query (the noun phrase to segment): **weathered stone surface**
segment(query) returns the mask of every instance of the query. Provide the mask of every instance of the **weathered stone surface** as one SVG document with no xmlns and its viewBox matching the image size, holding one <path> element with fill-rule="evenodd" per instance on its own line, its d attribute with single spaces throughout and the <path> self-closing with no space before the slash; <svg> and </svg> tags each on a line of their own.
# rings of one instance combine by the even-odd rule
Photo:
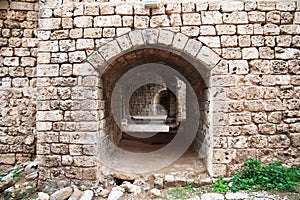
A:
<svg viewBox="0 0 300 200">
<path fill-rule="evenodd" d="M 73 192 L 73 188 L 69 187 L 65 187 L 67 188 L 63 188 L 57 191 L 51 195 L 50 196 L 50 200 L 68 199 L 70 197 Z"/>
</svg>

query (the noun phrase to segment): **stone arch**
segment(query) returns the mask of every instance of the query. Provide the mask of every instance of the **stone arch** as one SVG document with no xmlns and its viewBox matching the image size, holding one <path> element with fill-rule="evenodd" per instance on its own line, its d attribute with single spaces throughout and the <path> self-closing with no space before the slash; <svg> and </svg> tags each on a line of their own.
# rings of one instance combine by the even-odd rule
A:
<svg viewBox="0 0 300 200">
<path fill-rule="evenodd" d="M 116 73 L 116 71 L 121 69 L 114 69 L 115 64 L 122 62 L 122 56 L 130 55 L 130 53 L 137 51 L 141 52 L 146 49 L 151 50 L 160 50 L 164 52 L 168 52 L 176 57 L 174 58 L 180 57 L 192 66 L 194 71 L 185 72 L 184 76 L 187 77 L 189 82 L 197 87 L 197 76 L 193 73 L 197 72 L 202 78 L 208 89 L 201 98 L 208 99 L 208 101 L 213 101 L 209 93 L 210 85 L 211 72 L 222 59 L 212 50 L 200 42 L 181 33 L 176 33 L 168 30 L 156 29 L 146 29 L 144 30 L 135 30 L 116 38 L 100 47 L 86 59 L 86 63 L 82 65 L 86 70 L 93 71 L 97 71 L 99 76 L 103 76 L 109 72 Z M 203 113 L 211 113 L 203 118 L 208 121 L 207 130 L 204 130 L 205 134 L 197 139 L 202 140 L 202 145 L 198 147 L 199 151 L 199 156 L 202 155 L 207 168 L 210 175 L 213 175 L 213 146 L 212 142 L 213 138 L 212 128 L 213 124 L 213 117 L 214 109 L 211 102 L 208 110 L 203 110 Z M 120 76 L 111 79 L 115 82 Z M 183 67 L 178 69 L 185 71 Z M 118 72 L 121 74 L 125 72 Z"/>
</svg>

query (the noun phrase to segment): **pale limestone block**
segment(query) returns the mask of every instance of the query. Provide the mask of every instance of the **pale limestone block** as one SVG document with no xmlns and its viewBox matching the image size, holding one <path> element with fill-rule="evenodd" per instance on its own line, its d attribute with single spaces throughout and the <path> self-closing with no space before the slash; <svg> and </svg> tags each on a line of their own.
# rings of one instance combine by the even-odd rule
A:
<svg viewBox="0 0 300 200">
<path fill-rule="evenodd" d="M 228 62 L 226 60 L 222 60 L 212 69 L 211 74 L 212 75 L 220 75 L 227 74 L 229 73 L 228 68 Z M 213 95 L 216 99 L 217 100 L 222 100 L 222 99 L 224 100 L 225 98 L 222 98 L 226 96 L 226 92 L 223 88 L 223 90 L 219 88 L 216 92 L 214 89 L 212 89 Z M 216 97 L 221 97 L 219 98 Z M 218 93 L 219 91 L 219 95 Z"/>
<path fill-rule="evenodd" d="M 116 29 L 114 28 L 103 28 L 102 36 L 105 37 L 111 38 L 115 37 L 116 33 Z"/>
<path fill-rule="evenodd" d="M 177 13 L 181 13 L 181 4 L 179 3 L 168 3 L 166 9 L 166 13 L 169 14 Z"/>
<path fill-rule="evenodd" d="M 247 48 L 243 48 L 242 51 L 242 55 L 243 59 L 256 59 L 260 56 L 259 55 L 257 48 L 251 47 Z"/>
<path fill-rule="evenodd" d="M 257 7 L 257 3 L 253 1 L 246 1 L 245 4 L 245 10 L 247 11 L 251 11 L 256 9 Z"/>
<path fill-rule="evenodd" d="M 84 38 L 101 38 L 102 34 L 102 28 L 85 28 L 84 31 L 83 36 L 84 34 Z"/>
<path fill-rule="evenodd" d="M 294 11 L 296 8 L 296 2 L 292 1 L 288 2 L 290 1 L 280 1 L 276 3 L 276 9 L 282 11 Z"/>
<path fill-rule="evenodd" d="M 165 6 L 163 4 L 159 4 L 158 7 L 159 8 L 153 8 L 151 11 L 152 15 L 162 15 L 166 14 L 165 10 Z"/>
<path fill-rule="evenodd" d="M 221 43 L 222 47 L 236 47 L 237 45 L 237 36 L 221 36 Z"/>
<path fill-rule="evenodd" d="M 292 36 L 290 35 L 278 35 L 280 36 L 276 36 L 276 38 L 277 46 L 288 47 L 291 45 L 292 40 Z"/>
<path fill-rule="evenodd" d="M 242 57 L 241 49 L 239 48 L 223 48 L 222 53 L 222 57 L 226 59 L 241 59 Z"/>
<path fill-rule="evenodd" d="M 234 25 L 216 25 L 217 35 L 232 35 L 236 33 L 236 26 Z"/>
<path fill-rule="evenodd" d="M 299 56 L 300 50 L 296 48 L 285 48 L 275 47 L 275 58 L 280 59 L 299 59 Z"/>
<path fill-rule="evenodd" d="M 142 4 L 137 4 L 135 5 L 134 6 L 134 14 L 137 15 L 150 15 L 150 8 L 144 8 L 146 7 Z"/>
<path fill-rule="evenodd" d="M 110 16 L 103 16 L 95 17 L 94 22 L 94 26 L 97 27 L 118 27 L 122 26 L 122 19 L 120 15 L 114 15 Z"/>
<path fill-rule="evenodd" d="M 80 38 L 81 38 L 83 33 L 82 34 L 82 29 L 71 29 L 69 35 L 69 37 L 73 39 Z"/>
<path fill-rule="evenodd" d="M 229 116 L 229 124 L 232 125 L 246 125 L 250 124 L 251 120 L 251 113 L 243 112 L 245 113 L 230 113 Z"/>
<path fill-rule="evenodd" d="M 181 33 L 176 33 L 176 36 L 175 34 L 174 39 L 172 45 L 174 47 L 181 50 L 184 49 L 185 46 L 188 40 L 188 37 L 185 35 Z"/>
<path fill-rule="evenodd" d="M 261 23 L 265 22 L 266 19 L 265 12 L 256 11 L 252 11 L 248 13 L 248 16 L 249 22 L 257 23 Z"/>
<path fill-rule="evenodd" d="M 75 51 L 75 40 L 61 40 L 60 39 L 59 44 L 60 51 L 67 52 L 71 51 Z"/>
<path fill-rule="evenodd" d="M 203 24 L 222 24 L 223 22 L 222 18 L 222 14 L 218 11 L 207 11 L 205 12 L 201 12 L 202 25 Z"/>
<path fill-rule="evenodd" d="M 75 17 L 74 20 L 74 26 L 79 28 L 92 27 L 93 25 L 93 17 L 89 16 L 78 16 L 80 17 Z"/>
<path fill-rule="evenodd" d="M 173 41 L 174 33 L 170 31 L 162 30 L 160 30 L 158 39 L 158 43 L 166 45 L 171 45 L 172 41 Z"/>
<path fill-rule="evenodd" d="M 259 57 L 262 59 L 273 59 L 275 56 L 274 50 L 272 48 L 268 47 L 260 47 L 259 50 Z"/>
<path fill-rule="evenodd" d="M 240 35 L 238 38 L 238 43 L 240 47 L 250 47 L 251 43 L 251 40 L 249 35 Z"/>
<path fill-rule="evenodd" d="M 34 3 L 20 2 L 11 2 L 10 5 L 10 9 L 15 10 L 27 11 L 34 10 Z"/>
<path fill-rule="evenodd" d="M 233 12 L 231 13 L 223 13 L 223 21 L 224 23 L 233 24 L 244 24 L 248 23 L 248 17 L 247 12 Z"/>
<path fill-rule="evenodd" d="M 299 36 L 300 32 L 300 25 L 292 24 L 294 25 L 280 25 L 280 30 L 282 34 L 298 34 Z"/>
<path fill-rule="evenodd" d="M 221 8 L 221 2 L 216 1 L 207 2 L 209 3 L 208 9 L 211 10 L 220 10 Z"/>
<path fill-rule="evenodd" d="M 260 35 L 264 34 L 264 29 L 261 24 L 254 24 L 253 29 L 255 35 Z"/>
<path fill-rule="evenodd" d="M 52 122 L 36 122 L 36 125 L 37 131 L 50 131 L 52 128 Z"/>
<path fill-rule="evenodd" d="M 182 3 L 182 13 L 188 13 L 195 12 L 195 4 L 192 2 L 185 2 L 187 3 Z"/>
<path fill-rule="evenodd" d="M 146 44 L 157 44 L 158 40 L 158 39 L 160 32 L 158 29 L 145 29 L 147 30 L 142 30 L 142 35 Z M 172 38 L 174 37 L 172 36 L 171 36 Z M 162 36 L 165 37 L 167 36 Z M 165 39 L 167 39 L 166 37 Z"/>
<path fill-rule="evenodd" d="M 46 18 L 48 19 L 39 19 L 38 24 L 39 29 L 42 30 L 51 30 L 60 29 L 61 23 L 61 18 L 48 18 L 50 19 Z"/>
<path fill-rule="evenodd" d="M 252 36 L 251 39 L 252 46 L 264 46 L 264 37 L 259 35 L 260 36 Z"/>
<path fill-rule="evenodd" d="M 236 159 L 236 150 L 234 149 L 225 149 L 227 150 L 221 149 L 214 149 L 213 156 L 214 154 L 215 162 L 218 163 L 229 163 L 233 160 Z M 201 195 L 201 199 L 207 200 L 210 199 L 215 199 L 224 200 L 224 196 L 222 195 L 217 194 L 217 195 L 214 193 L 206 193 L 205 195 Z"/>
<path fill-rule="evenodd" d="M 116 14 L 121 15 L 132 15 L 133 13 L 133 9 L 132 5 L 126 4 L 119 4 L 121 5 L 117 5 L 115 9 Z"/>
<path fill-rule="evenodd" d="M 208 9 L 208 3 L 206 2 L 196 2 L 196 12 L 204 11 Z"/>
<path fill-rule="evenodd" d="M 258 1 L 257 4 L 257 9 L 259 10 L 266 11 L 275 10 L 275 5 L 277 4 L 273 1 Z"/>
<path fill-rule="evenodd" d="M 143 31 L 133 31 L 129 33 L 129 35 L 131 42 L 133 46 L 133 47 L 143 45 L 145 44 L 143 39 L 142 32 Z"/>
<path fill-rule="evenodd" d="M 68 53 L 69 57 L 69 62 L 72 63 L 77 63 L 81 62 L 86 58 L 86 54 L 85 51 L 73 51 L 75 52 L 70 52 Z"/>
<path fill-rule="evenodd" d="M 279 24 L 280 22 L 281 16 L 281 12 L 279 11 L 271 11 L 267 13 L 266 17 L 266 21 L 269 23 Z"/>
<path fill-rule="evenodd" d="M 200 14 L 196 13 L 185 13 L 187 14 L 183 14 L 182 17 L 183 21 L 183 25 L 192 25 L 196 26 L 197 25 L 201 25 L 201 19 Z"/>
<path fill-rule="evenodd" d="M 253 34 L 254 29 L 252 24 L 248 24 L 250 25 L 238 25 L 237 28 L 237 33 L 240 34 L 245 34 L 250 35 L 248 34 Z"/>
<path fill-rule="evenodd" d="M 81 3 L 77 4 L 74 4 L 74 10 L 73 15 L 76 16 L 80 16 L 84 15 L 84 5 Z"/>
<path fill-rule="evenodd" d="M 181 28 L 181 32 L 184 34 L 188 36 L 190 36 L 194 37 L 199 35 L 199 32 L 200 28 L 196 26 L 184 26 L 182 27 Z"/>
<path fill-rule="evenodd" d="M 202 43 L 198 41 L 191 39 L 189 39 L 184 49 L 185 52 L 193 56 L 196 56 L 197 55 L 199 51 L 202 46 Z M 206 55 L 202 55 L 203 58 Z M 204 52 L 205 54 L 205 51 Z"/>
<path fill-rule="evenodd" d="M 21 66 L 27 66 L 25 67 L 29 66 L 34 67 L 35 66 L 36 58 L 32 57 L 22 57 L 21 60 Z"/>
<path fill-rule="evenodd" d="M 152 16 L 150 20 L 150 27 L 161 27 L 161 26 L 163 27 L 170 26 L 170 24 L 169 19 L 167 15 L 160 15 L 158 16 Z"/>
<path fill-rule="evenodd" d="M 70 6 L 62 6 L 54 8 L 54 13 L 53 11 L 54 17 L 72 17 L 73 15 L 73 8 L 72 6 L 68 7 Z"/>
<path fill-rule="evenodd" d="M 208 48 L 204 46 L 200 49 L 200 51 L 197 56 L 197 60 L 198 59 L 202 62 L 206 64 L 210 69 L 214 68 L 219 61 L 221 60 L 220 58 L 215 52 Z"/>
<path fill-rule="evenodd" d="M 149 17 L 147 16 L 134 16 L 134 27 L 138 29 L 144 29 L 149 27 Z"/>
<path fill-rule="evenodd" d="M 85 5 L 84 14 L 87 15 L 93 15 L 98 16 L 99 14 L 99 5 Z"/>
<path fill-rule="evenodd" d="M 217 36 L 200 36 L 199 38 L 198 36 L 198 40 L 203 43 L 209 47 L 213 47 L 212 48 L 216 47 L 220 47 L 220 38 Z"/>
<path fill-rule="evenodd" d="M 294 19 L 294 24 L 300 24 L 300 12 L 295 12 Z"/>
<path fill-rule="evenodd" d="M 122 18 L 123 26 L 128 27 L 133 27 L 134 21 L 133 23 L 134 19 L 132 16 L 123 16 Z"/>
<path fill-rule="evenodd" d="M 231 72 L 233 74 L 248 74 L 249 72 L 249 66 L 247 61 L 245 60 L 232 60 L 228 62 L 229 66 L 229 72 Z"/>
<path fill-rule="evenodd" d="M 57 64 L 39 64 L 37 67 L 37 76 L 41 77 L 52 76 L 58 76 L 59 74 L 59 65 Z"/>
<path fill-rule="evenodd" d="M 67 53 L 63 53 L 59 52 L 61 53 L 51 53 L 51 63 L 64 63 L 68 61 L 68 55 Z"/>
<path fill-rule="evenodd" d="M 130 49 L 131 47 L 132 49 L 132 45 L 130 39 L 128 35 L 124 35 L 122 36 L 117 38 L 117 41 L 122 51 L 126 51 Z"/>
<path fill-rule="evenodd" d="M 52 16 L 53 12 L 53 10 L 49 8 L 43 8 L 39 10 L 39 17 L 42 18 L 50 18 Z"/>
<path fill-rule="evenodd" d="M 67 39 L 69 35 L 69 31 L 67 30 L 58 30 L 53 32 L 52 32 L 50 36 L 51 41 L 52 40 Z"/>
<path fill-rule="evenodd" d="M 97 71 L 96 71 L 94 66 L 90 64 L 85 62 L 86 63 L 74 64 L 73 67 L 73 74 L 76 75 L 85 76 L 92 75 L 96 75 L 98 74 Z"/>
<path fill-rule="evenodd" d="M 91 65 L 94 68 L 99 72 L 102 74 L 103 73 L 104 73 L 106 65 L 105 65 L 106 63 L 102 57 L 98 52 L 94 52 L 94 53 L 90 55 L 87 59 L 87 60 Z M 94 74 L 94 70 L 89 66 L 87 67 L 86 68 L 87 72 L 84 72 L 84 75 L 90 74 L 90 73 Z"/>
<path fill-rule="evenodd" d="M 240 1 L 233 2 L 235 1 L 229 2 L 225 1 L 221 3 L 221 11 L 226 12 L 240 11 L 244 10 L 244 2 L 238 2 Z"/>
<path fill-rule="evenodd" d="M 71 76 L 73 71 L 73 66 L 70 64 L 62 64 L 60 68 L 60 74 L 59 72 L 60 76 Z"/>
<path fill-rule="evenodd" d="M 248 148 L 248 137 L 246 136 L 239 136 L 237 137 L 230 137 L 228 138 L 228 142 L 229 148 L 240 149 Z M 226 196 L 229 196 L 227 192 Z"/>
<path fill-rule="evenodd" d="M 200 25 L 200 35 L 216 35 L 216 30 L 214 26 L 209 26 L 211 25 L 206 26 L 202 25 L 201 27 Z"/>
<path fill-rule="evenodd" d="M 64 29 L 68 29 L 73 28 L 73 23 L 74 25 L 73 20 L 72 18 L 62 18 L 62 28 Z"/>
<path fill-rule="evenodd" d="M 38 53 L 37 62 L 38 63 L 50 63 L 51 54 L 49 53 Z"/>
<path fill-rule="evenodd" d="M 106 61 L 108 61 L 112 58 L 116 56 L 121 53 L 121 50 L 117 42 L 118 41 L 112 41 L 100 47 L 98 51 L 99 51 L 99 52 L 103 57 Z"/>
<path fill-rule="evenodd" d="M 116 35 L 119 36 L 123 35 L 131 31 L 131 28 L 117 28 L 116 31 Z"/>
<path fill-rule="evenodd" d="M 100 4 L 100 11 L 101 15 L 110 15 L 115 13 L 115 7 L 113 5 L 107 4 Z"/>
<path fill-rule="evenodd" d="M 173 26 L 182 26 L 182 22 L 181 15 L 179 14 L 171 14 L 170 17 L 170 25 Z"/>
<path fill-rule="evenodd" d="M 59 110 L 52 110 L 50 111 L 37 111 L 36 116 L 36 120 L 39 121 L 59 121 L 63 120 L 63 112 Z"/>
<path fill-rule="evenodd" d="M 5 57 L 3 61 L 3 64 L 6 66 L 17 66 L 15 67 L 19 66 L 19 58 L 17 57 Z"/>
</svg>

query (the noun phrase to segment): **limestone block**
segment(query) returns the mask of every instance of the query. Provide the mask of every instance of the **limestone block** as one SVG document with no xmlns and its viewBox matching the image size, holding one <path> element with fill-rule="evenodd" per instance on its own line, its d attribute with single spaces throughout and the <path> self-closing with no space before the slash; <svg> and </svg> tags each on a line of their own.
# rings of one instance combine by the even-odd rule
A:
<svg viewBox="0 0 300 200">
<path fill-rule="evenodd" d="M 114 14 L 115 12 L 115 7 L 109 4 L 100 4 L 100 11 L 101 15 L 107 15 Z"/>
<path fill-rule="evenodd" d="M 270 23 L 276 24 L 280 23 L 281 16 L 281 12 L 279 11 L 271 11 L 267 13 L 266 17 L 266 21 Z"/>
<path fill-rule="evenodd" d="M 124 4 L 119 4 L 121 5 L 117 5 L 115 9 L 116 14 L 121 15 L 132 15 L 133 13 L 133 9 L 132 5 Z"/>
<path fill-rule="evenodd" d="M 294 17 L 294 23 L 296 24 L 300 24 L 300 12 L 295 12 Z"/>
<path fill-rule="evenodd" d="M 255 112 L 260 111 L 264 111 L 264 103 L 262 101 L 258 100 L 253 100 L 249 101 L 245 101 L 245 109 L 249 111 Z"/>
<path fill-rule="evenodd" d="M 218 11 L 208 11 L 204 12 L 201 12 L 202 24 L 221 24 L 223 22 L 222 18 L 222 14 Z"/>
<path fill-rule="evenodd" d="M 282 111 L 286 109 L 286 106 L 280 101 L 282 100 L 266 100 L 265 103 L 265 110 L 268 111 Z"/>
<path fill-rule="evenodd" d="M 38 26 L 40 30 L 51 30 L 60 29 L 61 23 L 61 18 L 48 18 L 46 19 L 39 19 L 39 21 Z"/>
<path fill-rule="evenodd" d="M 62 111 L 58 110 L 53 110 L 51 111 L 37 111 L 36 116 L 36 120 L 39 121 L 61 121 L 63 118 Z"/>
<path fill-rule="evenodd" d="M 72 63 L 77 63 L 81 62 L 86 58 L 86 54 L 85 51 L 75 51 L 73 52 L 69 52 L 68 54 L 69 58 L 69 62 Z"/>
<path fill-rule="evenodd" d="M 259 57 L 262 59 L 273 59 L 275 56 L 274 50 L 269 47 L 260 47 L 259 50 Z"/>
<path fill-rule="evenodd" d="M 273 148 L 284 148 L 289 147 L 289 146 L 291 142 L 289 138 L 285 135 L 272 135 L 268 137 L 268 147 Z"/>
<path fill-rule="evenodd" d="M 290 1 L 292 2 L 277 2 L 276 5 L 276 9 L 282 11 L 294 11 L 296 8 L 296 2 Z"/>
<path fill-rule="evenodd" d="M 15 67 L 19 66 L 19 57 L 5 57 L 3 61 L 3 64 L 6 66 L 17 66 Z"/>
<path fill-rule="evenodd" d="M 124 35 L 122 36 L 117 38 L 117 41 L 122 51 L 125 51 L 131 48 L 132 46 L 130 39 L 128 35 Z"/>
<path fill-rule="evenodd" d="M 195 4 L 192 2 L 188 2 L 186 3 L 182 3 L 182 13 L 196 12 L 195 11 Z"/>
<path fill-rule="evenodd" d="M 265 22 L 266 18 L 266 17 L 264 12 L 256 11 L 252 11 L 248 13 L 249 22 L 257 23 L 261 23 Z"/>
<path fill-rule="evenodd" d="M 63 63 L 68 61 L 68 54 L 66 53 L 52 53 L 51 56 L 51 63 Z"/>
<path fill-rule="evenodd" d="M 173 26 L 182 26 L 182 22 L 181 15 L 179 14 L 171 14 L 170 17 L 170 25 Z"/>
<path fill-rule="evenodd" d="M 94 40 L 92 39 L 78 39 L 76 42 L 76 49 L 79 50 L 90 49 L 94 49 Z"/>
<path fill-rule="evenodd" d="M 20 2 L 11 2 L 10 5 L 10 9 L 15 10 L 27 11 L 34 10 L 34 3 Z"/>
<path fill-rule="evenodd" d="M 188 40 L 188 37 L 185 35 L 181 33 L 176 33 L 175 37 L 174 35 L 174 39 L 172 45 L 172 46 L 178 49 L 183 49 L 185 46 Z"/>
<path fill-rule="evenodd" d="M 282 117 L 282 113 L 280 112 L 271 112 L 268 116 L 268 122 L 277 124 L 281 123 Z"/>
<path fill-rule="evenodd" d="M 63 155 L 62 158 L 62 165 L 72 165 L 73 164 L 73 160 L 72 156 L 67 155 Z"/>
<path fill-rule="evenodd" d="M 230 2 L 222 2 L 221 5 L 221 10 L 224 12 L 228 12 L 239 11 L 244 10 L 244 2 L 237 2 L 239 1 L 235 2 L 234 1 Z"/>
<path fill-rule="evenodd" d="M 181 13 L 181 4 L 179 3 L 168 3 L 166 9 L 166 13 L 169 14 L 177 13 Z"/>
<path fill-rule="evenodd" d="M 123 16 L 122 18 L 123 26 L 129 27 L 133 27 L 133 26 L 134 22 L 133 24 L 134 18 L 131 16 Z"/>
<path fill-rule="evenodd" d="M 40 41 L 39 44 L 39 51 L 41 52 L 45 51 L 46 52 L 57 52 L 59 49 L 58 41 Z"/>
<path fill-rule="evenodd" d="M 198 36 L 199 34 L 199 32 L 200 28 L 196 26 L 185 26 L 181 27 L 181 32 L 186 35 L 189 36 L 193 37 L 194 36 Z"/>
<path fill-rule="evenodd" d="M 216 30 L 214 26 L 206 26 L 202 25 L 201 27 L 200 25 L 200 35 L 216 35 Z"/>
<path fill-rule="evenodd" d="M 74 26 L 79 28 L 92 27 L 93 25 L 93 17 L 87 16 L 78 16 L 80 17 L 75 17 L 74 20 Z"/>
<path fill-rule="evenodd" d="M 229 124 L 232 125 L 246 125 L 250 123 L 251 121 L 251 114 L 249 113 L 230 113 L 229 116 Z"/>
<path fill-rule="evenodd" d="M 277 25 L 273 24 L 266 24 L 265 26 L 264 24 L 263 30 L 265 35 L 278 35 L 280 31 L 280 29 Z"/>
<path fill-rule="evenodd" d="M 134 48 L 136 46 L 144 45 L 144 39 L 143 41 L 142 31 L 132 31 L 134 32 L 130 32 L 129 35 L 131 42 Z"/>
<path fill-rule="evenodd" d="M 270 62 L 266 60 L 252 60 L 249 62 L 250 68 L 251 73 L 256 74 L 267 74 L 271 72 L 271 69 Z"/>
<path fill-rule="evenodd" d="M 134 4 L 134 14 L 137 15 L 150 15 L 150 8 L 145 8 L 144 5 L 140 4 L 136 4 L 135 6 Z"/>
<path fill-rule="evenodd" d="M 150 20 L 150 27 L 163 27 L 170 26 L 170 24 L 169 19 L 167 15 L 160 15 L 158 16 L 152 16 Z"/>
<path fill-rule="evenodd" d="M 37 47 L 38 41 L 38 39 L 36 38 L 22 38 L 22 46 L 25 47 Z"/>
<path fill-rule="evenodd" d="M 254 135 L 258 134 L 258 129 L 256 125 L 252 124 L 250 125 L 244 125 L 242 128 L 241 133 L 245 135 Z"/>
<path fill-rule="evenodd" d="M 197 60 L 198 59 L 202 62 L 206 64 L 208 67 L 209 68 L 211 69 L 216 66 L 216 65 L 221 59 L 215 52 L 208 48 L 204 46 L 200 49 L 200 51 L 197 56 Z"/>
<path fill-rule="evenodd" d="M 94 26 L 97 27 L 118 27 L 122 26 L 122 19 L 120 15 L 114 15 L 110 16 L 103 16 L 95 17 L 94 22 Z"/>
<path fill-rule="evenodd" d="M 165 45 L 171 45 L 171 44 L 173 40 L 174 34 L 173 32 L 164 30 L 160 30 L 158 39 L 158 43 Z"/>
<path fill-rule="evenodd" d="M 262 148 L 266 148 L 268 144 L 268 137 L 270 136 L 258 135 L 254 135 L 250 137 L 249 138 L 249 147 L 252 148 L 258 148 L 256 149 Z"/>
<path fill-rule="evenodd" d="M 73 21 L 73 18 L 62 18 L 62 28 L 67 29 L 73 28 L 73 23 L 74 25 Z"/>
<path fill-rule="evenodd" d="M 234 149 L 214 149 L 214 150 L 213 154 L 215 159 L 215 163 L 229 163 L 234 159 L 236 158 L 236 150 Z"/>
<path fill-rule="evenodd" d="M 213 1 L 211 2 L 209 2 L 209 4 L 208 9 L 211 10 L 220 10 L 221 8 L 221 2 Z"/>
<path fill-rule="evenodd" d="M 75 45 L 75 40 L 61 40 L 60 39 L 59 44 L 60 51 L 64 52 L 75 51 L 75 47 L 76 43 Z"/>
<path fill-rule="evenodd" d="M 254 28 L 252 24 L 247 24 L 249 25 L 238 25 L 237 28 L 237 33 L 240 34 L 253 34 L 254 32 Z"/>
<path fill-rule="evenodd" d="M 254 34 L 256 35 L 260 35 L 264 34 L 264 29 L 261 24 L 254 24 L 253 26 Z"/>
<path fill-rule="evenodd" d="M 245 136 L 240 136 L 236 137 L 228 137 L 228 144 L 229 148 L 239 149 L 248 148 L 248 138 Z"/>
<path fill-rule="evenodd" d="M 209 47 L 221 47 L 220 42 L 220 38 L 217 36 L 200 36 L 199 38 L 198 36 L 198 40 L 203 43 Z"/>
<path fill-rule="evenodd" d="M 197 55 L 199 51 L 202 46 L 202 43 L 195 40 L 190 39 L 190 41 L 189 39 L 184 49 L 185 52 L 192 55 L 192 56 L 196 56 Z M 206 59 L 205 58 L 205 49 L 202 53 L 204 53 L 202 56 L 202 58 Z M 199 58 L 198 56 L 197 58 Z"/>
<path fill-rule="evenodd" d="M 112 58 L 116 56 L 120 53 L 121 53 L 121 50 L 117 42 L 118 41 L 112 41 L 108 43 L 99 48 L 99 52 L 103 57 L 106 61 L 108 61 Z"/>
<path fill-rule="evenodd" d="M 229 72 L 233 73 L 234 74 L 247 74 L 249 73 L 249 69 L 248 62 L 244 60 L 233 60 L 228 62 L 229 66 Z"/>
<path fill-rule="evenodd" d="M 221 36 L 221 43 L 222 47 L 236 47 L 237 45 L 237 36 Z"/>
<path fill-rule="evenodd" d="M 238 45 L 241 47 L 249 47 L 251 44 L 251 40 L 249 35 L 240 35 L 238 38 Z"/>
<path fill-rule="evenodd" d="M 74 166 L 87 167 L 94 167 L 96 164 L 96 158 L 92 156 L 75 156 L 73 157 L 74 161 Z"/>
<path fill-rule="evenodd" d="M 97 170 L 98 172 L 97 168 L 83 168 L 83 179 L 88 180 L 96 180 L 97 178 Z M 88 199 L 87 196 L 84 196 L 84 193 L 81 197 L 82 200 Z M 91 190 L 87 190 L 83 192 L 87 193 L 85 192 L 89 191 L 92 193 L 89 196 L 93 197 L 93 192 Z M 90 199 L 92 200 L 92 198 L 88 198 Z"/>
<path fill-rule="evenodd" d="M 281 15 L 281 24 L 288 24 L 293 23 L 293 21 L 294 15 L 292 13 L 288 12 L 282 12 Z"/>
<path fill-rule="evenodd" d="M 222 51 L 222 57 L 226 59 L 241 59 L 242 57 L 242 53 L 240 48 L 223 48 Z"/>
<path fill-rule="evenodd" d="M 79 75 L 83 76 L 88 75 L 97 75 L 97 71 L 95 70 L 94 66 L 90 65 L 92 64 L 86 63 L 81 63 L 79 64 L 74 64 L 73 67 L 73 74 L 75 75 Z M 90 58 L 88 59 L 95 59 L 92 57 Z"/>
<path fill-rule="evenodd" d="M 58 144 L 55 143 L 51 144 L 51 152 L 54 154 L 68 154 L 68 145 L 66 144 Z"/>
<path fill-rule="evenodd" d="M 243 48 L 242 51 L 242 55 L 243 59 L 256 59 L 260 56 L 259 55 L 257 48 L 251 47 L 247 48 Z"/>
<path fill-rule="evenodd" d="M 234 25 L 225 25 L 221 24 L 223 25 L 216 25 L 217 35 L 232 35 L 236 33 L 236 26 Z"/>
<path fill-rule="evenodd" d="M 36 58 L 32 57 L 22 57 L 21 60 L 21 66 L 26 67 L 30 67 L 28 66 L 33 67 L 34 67 L 36 62 Z"/>
<path fill-rule="evenodd" d="M 67 39 L 69 35 L 69 31 L 67 30 L 57 30 L 59 31 L 55 31 L 50 34 L 50 39 L 52 40 Z"/>
<path fill-rule="evenodd" d="M 295 48 L 285 48 L 275 47 L 275 58 L 280 59 L 299 59 L 299 54 L 300 50 Z"/>
<path fill-rule="evenodd" d="M 290 139 L 293 147 L 299 147 L 300 145 L 300 133 L 291 133 L 290 135 Z"/>
<path fill-rule="evenodd" d="M 158 7 L 159 8 L 154 8 L 151 10 L 152 12 L 151 11 L 152 15 L 161 15 L 166 14 L 165 11 L 165 6 L 163 4 L 159 4 Z"/>
<path fill-rule="evenodd" d="M 275 10 L 275 7 L 276 3 L 272 1 L 268 2 L 269 1 L 259 1 L 258 3 L 257 1 L 257 6 L 258 10 L 267 11 L 271 10 Z"/>
<path fill-rule="evenodd" d="M 299 34 L 300 32 L 300 30 L 299 25 L 293 24 L 291 25 L 280 25 L 280 30 L 282 34 Z"/>
<path fill-rule="evenodd" d="M 134 16 L 134 27 L 138 29 L 144 29 L 149 27 L 149 17 L 147 16 Z"/>
<path fill-rule="evenodd" d="M 116 35 L 119 36 L 123 35 L 131 31 L 131 28 L 117 28 L 116 31 Z"/>
<path fill-rule="evenodd" d="M 223 19 L 224 23 L 233 24 L 244 24 L 248 23 L 248 17 L 247 12 L 234 12 L 230 13 L 224 13 L 223 15 Z"/>
<path fill-rule="evenodd" d="M 251 40 L 252 46 L 256 46 L 254 47 L 260 46 L 264 46 L 264 37 L 262 36 L 251 36 Z"/>
<path fill-rule="evenodd" d="M 196 13 L 185 13 L 187 14 L 183 14 L 182 17 L 183 21 L 183 25 L 201 25 L 201 19 L 200 14 Z"/>
<path fill-rule="evenodd" d="M 211 83 L 210 83 L 212 87 L 231 86 L 234 86 L 236 84 L 236 80 L 235 76 L 231 75 L 216 75 L 211 78 Z"/>
</svg>

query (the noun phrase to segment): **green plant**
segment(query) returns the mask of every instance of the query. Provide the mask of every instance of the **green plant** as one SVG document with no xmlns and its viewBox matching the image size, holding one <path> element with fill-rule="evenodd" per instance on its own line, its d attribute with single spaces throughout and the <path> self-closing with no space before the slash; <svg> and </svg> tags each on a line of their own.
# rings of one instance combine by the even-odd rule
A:
<svg viewBox="0 0 300 200">
<path fill-rule="evenodd" d="M 218 176 L 218 180 L 215 181 L 212 185 L 213 188 L 215 192 L 221 192 L 219 193 L 225 192 L 229 189 L 228 182 L 224 181 L 222 176 Z"/>
<path fill-rule="evenodd" d="M 281 163 L 277 162 L 272 162 L 267 165 L 263 165 L 261 161 L 256 159 L 251 159 L 244 162 L 244 166 L 242 171 L 234 174 L 233 178 L 228 181 L 224 181 L 222 177 L 218 177 L 218 179 L 212 186 L 216 192 L 224 192 L 228 190 L 235 192 L 239 190 L 259 190 L 257 189 L 266 190 L 294 191 L 298 191 L 297 183 L 300 183 L 300 168 L 294 167 L 284 167 Z"/>
</svg>

